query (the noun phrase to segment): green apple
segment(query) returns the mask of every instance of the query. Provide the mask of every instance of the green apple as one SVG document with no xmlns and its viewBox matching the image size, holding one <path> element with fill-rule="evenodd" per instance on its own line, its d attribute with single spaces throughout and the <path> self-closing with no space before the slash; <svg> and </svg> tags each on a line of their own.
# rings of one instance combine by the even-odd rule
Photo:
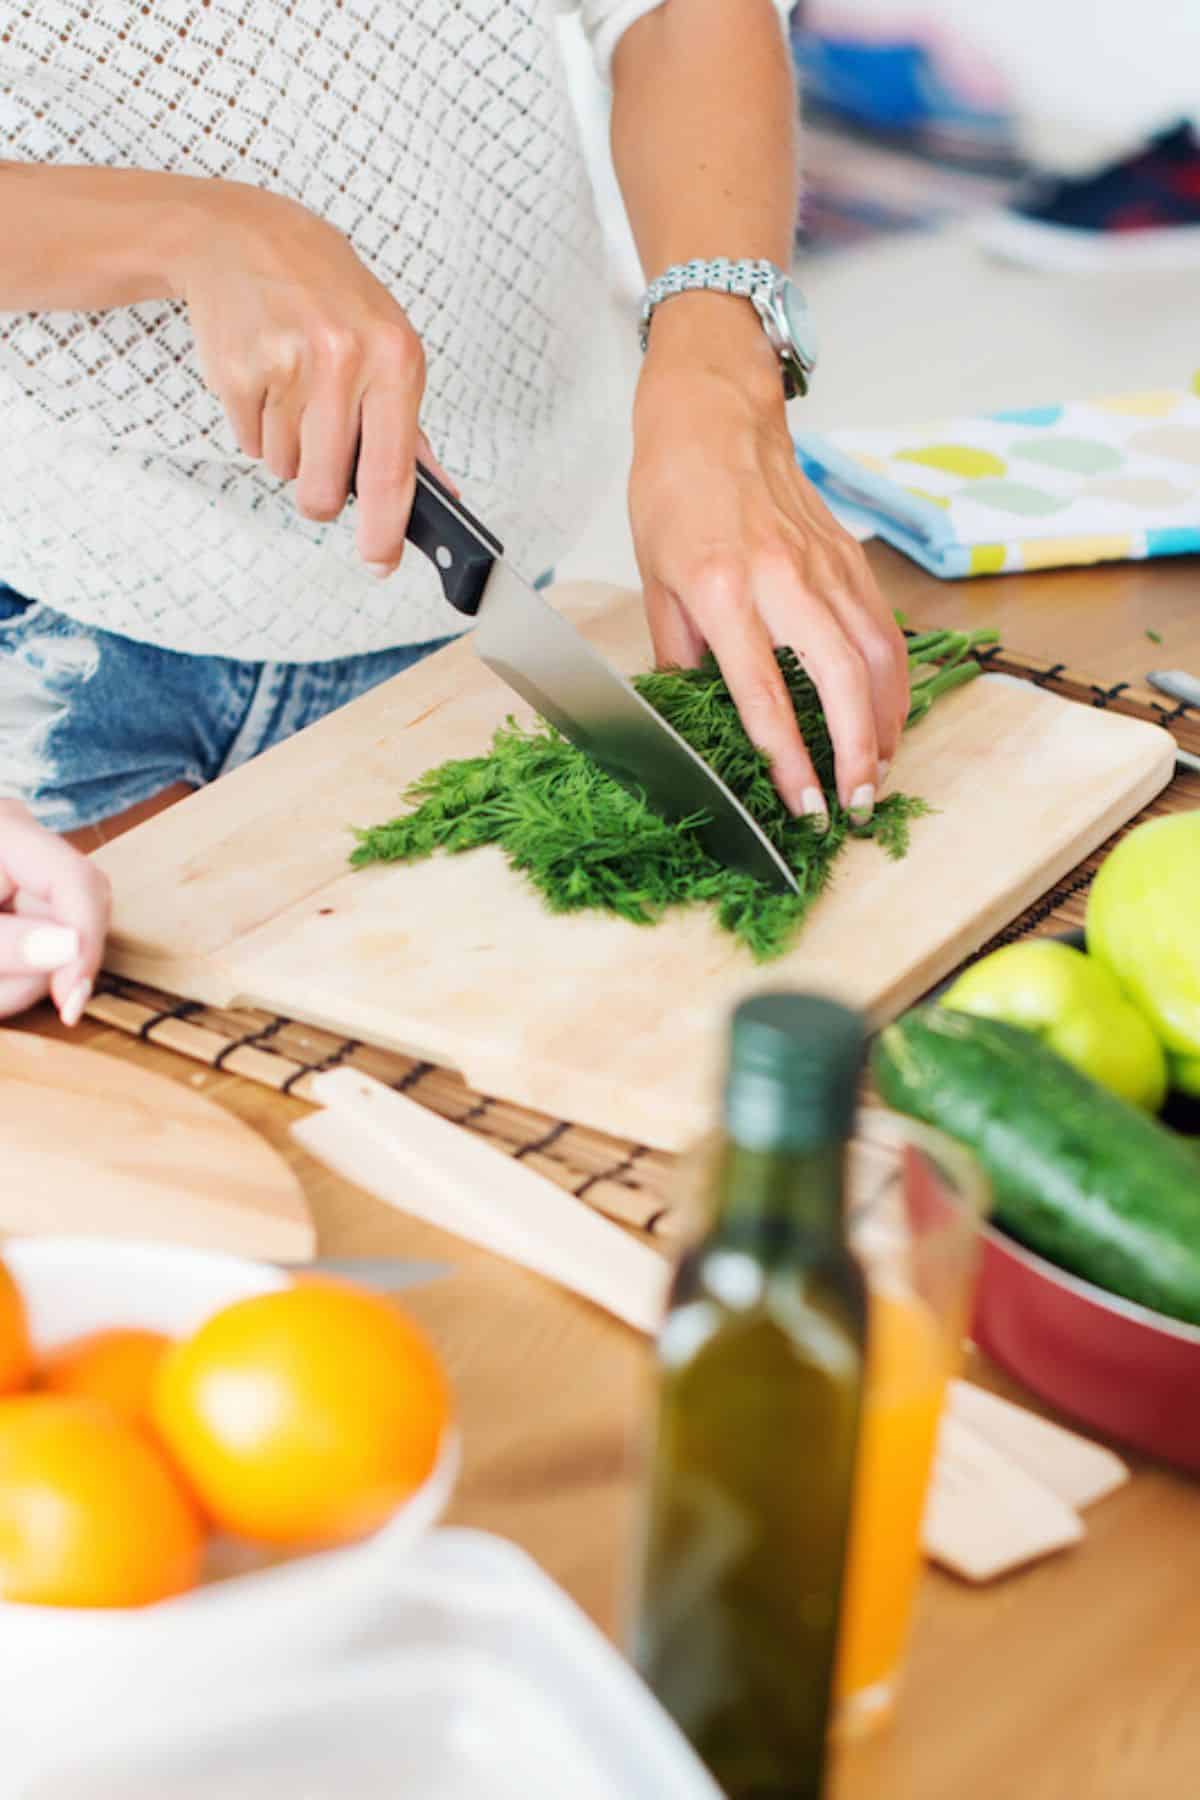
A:
<svg viewBox="0 0 1200 1800">
<path fill-rule="evenodd" d="M 1147 1111 L 1155 1112 L 1163 1105 L 1167 1083 L 1165 1055 L 1154 1033 L 1108 969 L 1073 947 L 1050 940 L 1032 940 L 1003 947 L 967 969 L 946 993 L 941 1003 L 948 1008 L 1004 1021 L 1035 1033 L 1047 1046 L 1099 1084 Z"/>
<path fill-rule="evenodd" d="M 1178 1085 L 1193 1093 L 1200 1082 L 1200 883 L 1200 811 L 1170 815 L 1138 826 L 1105 859 L 1092 885 L 1087 910 L 1088 952 L 1112 971 L 1128 995 L 1153 1026 L 1179 1073 L 1172 1072 Z"/>
</svg>

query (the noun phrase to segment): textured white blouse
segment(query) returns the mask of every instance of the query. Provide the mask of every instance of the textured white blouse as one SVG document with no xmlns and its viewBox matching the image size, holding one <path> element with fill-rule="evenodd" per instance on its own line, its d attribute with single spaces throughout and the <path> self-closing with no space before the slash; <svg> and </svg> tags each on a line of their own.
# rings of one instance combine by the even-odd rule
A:
<svg viewBox="0 0 1200 1800">
<path fill-rule="evenodd" d="M 422 420 L 437 453 L 530 576 L 551 564 L 572 536 L 606 457 L 611 409 L 604 387 L 611 356 L 602 244 L 553 18 L 563 0 L 17 0 L 0 10 L 0 158 L 27 162 L 135 167 L 252 182 L 289 196 L 336 225 L 404 307 L 428 350 L 428 385 Z M 0 582 L 86 622 L 179 651 L 304 662 L 424 640 L 461 626 L 418 553 L 384 584 L 365 573 L 354 551 L 352 509 L 328 526 L 302 520 L 283 485 L 239 453 L 220 407 L 203 385 L 184 306 L 158 301 L 100 313 L 0 314 Z M 660 0 L 576 0 L 603 73 L 621 32 Z"/>
</svg>

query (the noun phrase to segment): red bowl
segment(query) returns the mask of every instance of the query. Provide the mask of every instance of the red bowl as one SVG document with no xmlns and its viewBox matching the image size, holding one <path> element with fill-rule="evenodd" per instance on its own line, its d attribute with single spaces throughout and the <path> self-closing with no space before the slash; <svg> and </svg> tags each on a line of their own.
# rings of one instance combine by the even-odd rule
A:
<svg viewBox="0 0 1200 1800">
<path fill-rule="evenodd" d="M 976 1299 L 973 1334 L 980 1348 L 1042 1398 L 1076 1420 L 1174 1465 L 1200 1474 L 1200 1329 L 1120 1298 L 1062 1270 L 1014 1241 L 996 1226 L 985 1228 L 983 1257 Z"/>
</svg>

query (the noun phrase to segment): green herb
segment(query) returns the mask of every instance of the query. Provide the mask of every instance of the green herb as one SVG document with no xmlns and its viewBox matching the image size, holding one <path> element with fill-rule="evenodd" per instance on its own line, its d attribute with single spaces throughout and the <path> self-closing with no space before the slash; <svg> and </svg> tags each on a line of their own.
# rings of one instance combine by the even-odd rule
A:
<svg viewBox="0 0 1200 1800">
<path fill-rule="evenodd" d="M 757 820 L 795 872 L 800 892 L 780 894 L 747 875 L 727 869 L 706 853 L 697 834 L 702 819 L 668 824 L 547 725 L 527 730 L 510 721 L 496 733 L 489 754 L 445 763 L 422 776 L 407 792 L 413 809 L 388 823 L 358 832 L 352 864 L 420 860 L 440 850 L 455 854 L 494 844 L 528 877 L 552 912 L 604 909 L 637 924 L 653 924 L 672 906 L 707 905 L 760 962 L 782 954 L 830 878 L 838 855 L 850 835 L 872 839 L 893 859 L 905 855 L 911 822 L 928 810 L 922 800 L 896 792 L 881 799 L 869 824 L 857 828 L 836 800 L 833 749 L 816 689 L 790 650 L 777 658 L 831 811 L 824 834 L 808 819 L 791 817 L 770 782 L 768 759 L 750 743 L 717 664 L 709 657 L 699 669 L 656 671 L 635 678 L 637 689 L 712 766 Z M 995 634 L 939 631 L 909 639 L 913 692 L 908 725 L 916 724 L 943 693 L 980 673 L 970 651 L 995 639 Z"/>
<path fill-rule="evenodd" d="M 1157 645 L 1161 645 L 1163 641 L 1162 635 L 1152 629 L 1147 629 L 1145 633 L 1146 638 Z"/>
</svg>

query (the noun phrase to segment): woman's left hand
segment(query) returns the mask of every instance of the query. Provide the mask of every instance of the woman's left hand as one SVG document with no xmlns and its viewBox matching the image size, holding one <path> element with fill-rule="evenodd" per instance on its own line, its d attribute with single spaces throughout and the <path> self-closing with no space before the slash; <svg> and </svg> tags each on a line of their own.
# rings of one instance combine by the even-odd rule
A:
<svg viewBox="0 0 1200 1800">
<path fill-rule="evenodd" d="M 835 750 L 838 797 L 858 823 L 869 819 L 908 715 L 909 683 L 904 639 L 857 543 L 838 525 L 795 463 L 778 364 L 747 301 L 719 295 L 676 296 L 656 312 L 635 406 L 635 448 L 630 487 L 631 520 L 655 652 L 660 665 L 695 666 L 709 647 L 716 656 L 752 740 L 771 758 L 774 784 L 791 811 L 820 817 L 828 810 L 775 659 L 776 647 L 791 646 L 817 686 Z"/>
<path fill-rule="evenodd" d="M 110 890 L 107 878 L 89 858 L 40 824 L 18 802 L 0 799 L 0 1018 L 22 1011 L 50 995 L 65 1025 L 75 1026 L 81 1017 L 100 964 L 110 913 Z"/>
</svg>

